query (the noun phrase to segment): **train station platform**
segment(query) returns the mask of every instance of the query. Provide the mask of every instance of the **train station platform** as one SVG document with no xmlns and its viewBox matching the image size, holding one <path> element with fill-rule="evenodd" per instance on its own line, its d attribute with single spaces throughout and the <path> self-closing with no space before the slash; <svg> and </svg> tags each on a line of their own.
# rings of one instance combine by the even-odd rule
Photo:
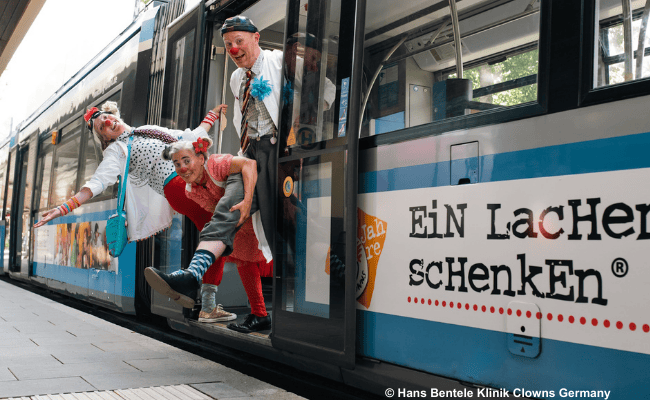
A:
<svg viewBox="0 0 650 400">
<path fill-rule="evenodd" d="M 23 399 L 136 399 L 140 400 L 161 399 L 167 400 L 182 399 L 246 399 L 291 400 L 304 398 L 214 362 L 56 302 L 47 298 L 0 280 L 0 399 L 18 398 Z"/>
</svg>

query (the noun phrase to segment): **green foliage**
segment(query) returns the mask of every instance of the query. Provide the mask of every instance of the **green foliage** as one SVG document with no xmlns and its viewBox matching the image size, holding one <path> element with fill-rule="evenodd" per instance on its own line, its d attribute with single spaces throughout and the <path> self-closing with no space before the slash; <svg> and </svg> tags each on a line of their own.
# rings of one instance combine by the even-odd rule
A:
<svg viewBox="0 0 650 400">
<path fill-rule="evenodd" d="M 463 71 L 464 78 L 472 80 L 473 89 L 477 89 L 483 86 L 481 83 L 482 78 L 490 84 L 495 84 L 505 82 L 532 75 L 538 74 L 538 50 L 531 51 L 507 58 L 505 61 L 490 65 L 484 65 Z M 537 84 L 533 84 L 501 92 L 475 100 L 505 106 L 511 106 L 537 100 Z M 452 74 L 448 78 L 455 78 L 456 74 Z"/>
</svg>

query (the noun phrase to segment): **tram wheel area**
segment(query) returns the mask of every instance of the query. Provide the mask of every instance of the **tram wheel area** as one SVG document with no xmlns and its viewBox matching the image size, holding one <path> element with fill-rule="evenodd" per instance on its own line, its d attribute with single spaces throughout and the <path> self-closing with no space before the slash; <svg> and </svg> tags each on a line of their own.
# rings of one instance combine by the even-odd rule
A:
<svg viewBox="0 0 650 400">
<path fill-rule="evenodd" d="M 377 399 L 381 397 L 344 384 L 311 374 L 283 364 L 232 348 L 208 341 L 171 329 L 165 318 L 151 314 L 139 316 L 122 314 L 40 286 L 36 286 L 5 276 L 0 276 L 0 280 L 84 313 L 89 314 L 106 321 L 220 364 L 246 375 L 300 396 L 310 399 Z"/>
</svg>

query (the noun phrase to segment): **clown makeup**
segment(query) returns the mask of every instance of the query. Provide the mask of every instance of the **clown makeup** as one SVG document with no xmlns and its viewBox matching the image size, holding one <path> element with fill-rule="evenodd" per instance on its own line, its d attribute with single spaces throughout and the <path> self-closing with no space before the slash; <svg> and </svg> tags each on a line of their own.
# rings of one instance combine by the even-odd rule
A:
<svg viewBox="0 0 650 400">
<path fill-rule="evenodd" d="M 225 33 L 223 36 L 224 43 L 232 59 L 239 68 L 244 68 L 251 69 L 259 55 L 260 49 L 258 44 L 260 35 L 258 32 L 234 31 Z"/>
<path fill-rule="evenodd" d="M 176 172 L 185 182 L 200 184 L 204 175 L 204 155 L 197 155 L 194 151 L 186 149 L 181 149 L 172 155 L 172 159 Z"/>
<path fill-rule="evenodd" d="M 93 124 L 94 130 L 100 135 L 102 139 L 108 142 L 115 140 L 119 136 L 127 130 L 127 126 L 118 118 L 111 114 L 104 113 L 94 119 Z"/>
</svg>

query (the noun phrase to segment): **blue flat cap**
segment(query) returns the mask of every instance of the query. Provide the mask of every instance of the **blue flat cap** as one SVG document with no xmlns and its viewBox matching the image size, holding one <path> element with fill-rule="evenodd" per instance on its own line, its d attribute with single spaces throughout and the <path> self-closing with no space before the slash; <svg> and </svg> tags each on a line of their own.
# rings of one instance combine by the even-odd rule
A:
<svg viewBox="0 0 650 400">
<path fill-rule="evenodd" d="M 257 28 L 250 19 L 244 16 L 239 15 L 226 19 L 221 28 L 221 36 L 228 32 L 239 31 L 258 32 Z"/>
</svg>

